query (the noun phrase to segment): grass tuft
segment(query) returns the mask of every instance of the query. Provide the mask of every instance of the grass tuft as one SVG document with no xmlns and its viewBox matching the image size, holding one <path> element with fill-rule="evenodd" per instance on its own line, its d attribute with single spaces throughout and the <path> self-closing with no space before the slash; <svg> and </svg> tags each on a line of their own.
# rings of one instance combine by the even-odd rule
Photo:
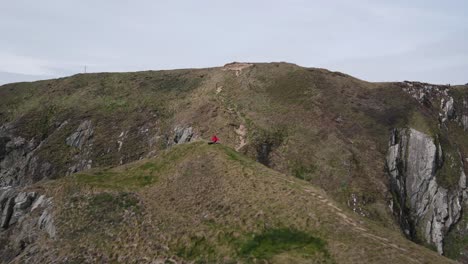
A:
<svg viewBox="0 0 468 264">
<path fill-rule="evenodd" d="M 283 228 L 281 229 L 272 229 L 260 234 L 252 236 L 254 237 L 243 244 L 240 249 L 240 255 L 249 258 L 266 259 L 270 259 L 276 255 L 284 252 L 295 251 L 303 255 L 308 255 L 312 256 L 317 254 L 321 254 L 327 258 L 331 258 L 326 248 L 326 242 L 321 239 L 297 230 Z"/>
</svg>

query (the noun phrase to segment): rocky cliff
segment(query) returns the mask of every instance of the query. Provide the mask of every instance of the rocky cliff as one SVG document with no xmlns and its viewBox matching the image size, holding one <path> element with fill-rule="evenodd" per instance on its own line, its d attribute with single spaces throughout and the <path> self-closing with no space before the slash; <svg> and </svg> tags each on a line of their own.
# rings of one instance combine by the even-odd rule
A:
<svg viewBox="0 0 468 264">
<path fill-rule="evenodd" d="M 449 87 L 418 83 L 405 82 L 402 89 L 413 97 L 423 106 L 430 111 L 437 112 L 439 117 L 435 126 L 421 126 L 428 132 L 424 133 L 413 128 L 394 129 L 391 134 L 387 156 L 386 166 L 390 177 L 390 188 L 393 194 L 393 199 L 391 206 L 406 236 L 413 240 L 435 247 L 439 254 L 444 254 L 445 243 L 450 232 L 466 233 L 466 220 L 463 216 L 468 207 L 468 196 L 464 154 L 465 144 L 454 132 L 458 130 L 466 130 L 465 120 L 466 116 L 466 98 L 462 97 Z M 467 254 L 466 250 L 462 250 L 461 255 L 465 258 Z M 453 98 L 458 96 L 457 101 Z M 451 241 L 451 245 L 456 244 Z"/>
<path fill-rule="evenodd" d="M 391 176 L 391 187 L 395 198 L 392 207 L 395 212 L 406 235 L 416 241 L 422 241 L 435 246 L 441 255 L 444 251 L 444 239 L 447 234 L 458 222 L 462 213 L 462 207 L 468 204 L 468 197 L 465 174 L 463 168 L 459 168 L 460 173 L 457 185 L 447 189 L 439 185 L 437 181 L 437 173 L 444 165 L 449 167 L 453 164 L 444 164 L 444 151 L 440 144 L 435 145 L 435 139 L 423 133 L 413 129 L 400 129 L 393 132 L 391 137 L 387 160 L 388 171 Z"/>
</svg>

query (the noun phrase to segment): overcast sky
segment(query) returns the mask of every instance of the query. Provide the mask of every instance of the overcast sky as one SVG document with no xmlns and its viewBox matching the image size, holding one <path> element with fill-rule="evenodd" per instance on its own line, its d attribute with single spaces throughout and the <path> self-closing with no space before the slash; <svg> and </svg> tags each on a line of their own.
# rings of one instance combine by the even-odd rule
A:
<svg viewBox="0 0 468 264">
<path fill-rule="evenodd" d="M 391 81 L 414 80 L 436 83 L 468 84 L 468 0 L 462 0 L 380 0 L 336 0 L 332 1 L 304 0 L 240 0 L 236 1 L 180 0 L 101 0 L 97 1 L 87 0 L 0 0 L 0 83 L 73 75 L 83 71 L 86 64 L 89 72 L 116 71 L 129 71 L 208 67 L 217 66 L 234 61 L 264 62 L 277 61 L 286 61 L 309 67 L 320 67 L 347 73 L 368 81 Z"/>
</svg>

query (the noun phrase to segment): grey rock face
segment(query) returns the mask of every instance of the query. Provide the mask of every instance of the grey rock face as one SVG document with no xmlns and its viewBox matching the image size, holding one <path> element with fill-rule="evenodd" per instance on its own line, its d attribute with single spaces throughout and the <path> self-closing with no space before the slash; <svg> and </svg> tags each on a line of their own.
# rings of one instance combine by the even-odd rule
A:
<svg viewBox="0 0 468 264">
<path fill-rule="evenodd" d="M 66 142 L 69 146 L 78 147 L 76 148 L 82 149 L 85 144 L 90 140 L 93 135 L 94 131 L 90 120 L 84 120 L 79 126 L 75 132 L 68 137 L 67 137 Z"/>
<path fill-rule="evenodd" d="M 1 224 L 0 231 L 0 237 L 3 243 L 0 247 L 0 255 L 3 262 L 10 263 L 15 257 L 21 254 L 34 254 L 37 247 L 37 242 L 42 243 L 45 238 L 52 239 L 56 238 L 56 229 L 54 223 L 52 199 L 34 192 L 21 191 L 12 187 L 2 187 L 0 190 L 0 207 L 1 211 L 0 220 Z M 3 212 L 7 212 L 5 215 Z"/>
<path fill-rule="evenodd" d="M 0 190 L 0 228 L 7 228 L 8 226 L 13 213 L 13 211 L 15 204 L 15 197 L 16 193 L 13 188 L 9 187 L 1 187 Z"/>
<path fill-rule="evenodd" d="M 448 121 L 457 121 L 461 124 L 465 118 L 465 131 L 468 127 L 468 115 L 464 118 L 455 107 L 456 103 L 453 97 L 449 95 L 450 89 L 450 85 L 436 85 L 424 83 L 416 82 L 411 82 L 405 81 L 402 86 L 402 90 L 418 101 L 422 105 L 428 106 L 432 106 L 434 102 L 440 102 L 440 106 L 439 119 L 440 123 L 443 124 Z M 468 114 L 468 106 L 466 111 Z M 466 104 L 464 101 L 464 105 Z"/>
<path fill-rule="evenodd" d="M 35 210 L 37 208 L 42 208 L 44 209 L 38 221 L 38 223 L 39 229 L 44 230 L 46 231 L 50 238 L 55 238 L 56 236 L 56 229 L 54 224 L 54 220 L 53 216 L 51 212 L 53 206 L 52 199 L 53 198 L 47 198 L 43 195 L 36 200 L 36 201 L 31 208 L 31 212 Z"/>
<path fill-rule="evenodd" d="M 48 235 L 52 238 L 55 238 L 56 234 L 56 231 L 54 223 L 52 214 L 50 213 L 48 209 L 45 209 L 39 219 L 38 222 L 39 229 L 44 230 L 46 231 Z"/>
<path fill-rule="evenodd" d="M 7 153 L 7 146 L 6 148 L 7 143 L 11 140 L 9 137 L 0 137 L 0 160 L 3 160 Z"/>
<path fill-rule="evenodd" d="M 6 135 L 6 133 L 0 129 L 0 136 L 2 136 L 0 142 L 0 187 L 3 186 L 19 185 L 23 179 L 25 174 L 27 174 L 27 168 L 33 168 L 35 164 L 32 164 L 31 159 L 31 155 L 28 155 L 39 145 L 33 140 L 28 142 L 23 138 L 10 135 Z"/>
<path fill-rule="evenodd" d="M 21 224 L 23 219 L 29 217 L 32 212 L 36 210 L 43 210 L 38 222 L 39 229 L 45 229 L 51 238 L 55 237 L 55 228 L 50 210 L 52 209 L 52 202 L 51 198 L 47 198 L 43 195 L 39 196 L 34 192 L 19 192 L 12 187 L 2 187 L 0 190 L 0 228 L 6 229 L 16 224 Z"/>
<path fill-rule="evenodd" d="M 450 121 L 455 122 L 466 131 L 468 130 L 468 98 L 459 99 L 455 100 L 450 93 L 451 89 L 450 85 L 434 85 L 425 83 L 405 81 L 402 85 L 402 90 L 418 101 L 421 105 L 428 106 L 432 106 L 433 103 L 440 102 L 439 122 L 442 127 L 446 127 L 446 122 Z"/>
<path fill-rule="evenodd" d="M 392 191 L 398 203 L 393 209 L 399 218 L 400 224 L 407 236 L 413 239 L 422 238 L 428 243 L 435 245 L 439 254 L 443 254 L 443 246 L 444 238 L 451 227 L 459 221 L 461 213 L 463 200 L 463 193 L 466 188 L 466 175 L 461 174 L 458 189 L 450 191 L 438 185 L 436 179 L 436 173 L 441 164 L 442 147 L 436 146 L 432 137 L 413 129 L 401 129 L 393 131 L 390 141 L 386 162 L 391 184 Z"/>
<path fill-rule="evenodd" d="M 468 130 L 468 115 L 464 115 L 462 116 L 460 121 L 464 129 L 464 130 Z"/>
<path fill-rule="evenodd" d="M 27 213 L 29 212 L 29 208 L 32 204 L 36 197 L 36 193 L 32 192 L 27 193 L 25 192 L 20 192 L 14 199 L 14 203 L 13 212 L 12 216 L 10 220 L 9 225 L 15 224 L 19 219 Z"/>
<path fill-rule="evenodd" d="M 185 127 L 187 128 L 181 127 L 177 127 L 174 129 L 174 133 L 173 144 L 179 144 L 186 143 L 191 141 L 194 135 L 192 127 Z"/>
<path fill-rule="evenodd" d="M 450 120 L 454 118 L 455 114 L 454 105 L 454 100 L 453 98 L 449 96 L 446 100 L 446 98 L 442 98 L 441 101 L 441 108 L 443 113 L 442 116 L 442 122 L 445 122 L 446 120 Z"/>
<path fill-rule="evenodd" d="M 402 89 L 421 104 L 425 104 L 432 100 L 436 98 L 448 98 L 448 92 L 449 86 L 445 85 L 435 85 L 426 83 L 416 82 L 412 82 L 404 81 Z M 448 101 L 450 100 L 445 100 Z"/>
<path fill-rule="evenodd" d="M 464 99 L 462 105 L 461 110 L 460 108 L 461 113 L 459 115 L 459 124 L 463 127 L 465 131 L 468 130 L 468 103 L 466 99 Z"/>
<path fill-rule="evenodd" d="M 78 148 L 81 151 L 76 155 L 74 157 L 74 164 L 68 170 L 68 174 L 78 172 L 86 169 L 90 169 L 92 166 L 92 161 L 88 158 L 91 152 L 92 138 L 94 133 L 94 129 L 90 120 L 84 120 L 78 127 L 75 132 L 72 133 L 66 140 L 66 144 L 70 146 Z"/>
<path fill-rule="evenodd" d="M 9 124 L 6 124 L 0 127 L 0 187 L 9 186 L 24 186 L 40 179 L 49 177 L 54 171 L 53 166 L 49 163 L 44 161 L 40 162 L 37 156 L 35 155 L 37 150 L 40 149 L 44 142 L 36 138 L 28 139 L 30 140 L 15 135 L 13 125 Z"/>
</svg>

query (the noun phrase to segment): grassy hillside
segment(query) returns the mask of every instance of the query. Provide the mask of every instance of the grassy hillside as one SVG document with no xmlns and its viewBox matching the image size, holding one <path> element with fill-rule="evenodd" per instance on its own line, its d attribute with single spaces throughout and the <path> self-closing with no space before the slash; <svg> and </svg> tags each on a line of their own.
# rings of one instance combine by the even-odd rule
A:
<svg viewBox="0 0 468 264">
<path fill-rule="evenodd" d="M 110 169 L 96 169 L 32 187 L 43 191 L 54 198 L 56 209 L 55 216 L 60 239 L 43 245 L 38 245 L 40 254 L 22 257 L 32 259 L 42 257 L 42 261 L 53 260 L 75 262 L 146 262 L 167 257 L 179 261 L 193 261 L 197 263 L 298 263 L 450 263 L 450 261 L 423 247 L 407 241 L 403 236 L 372 221 L 363 219 L 334 202 L 321 190 L 302 180 L 289 177 L 272 170 L 223 145 L 208 145 L 204 141 L 175 146 L 157 158 L 147 159 Z"/>
<path fill-rule="evenodd" d="M 216 133 L 223 144 L 249 158 L 231 152 L 230 165 L 242 163 L 242 168 L 234 169 L 235 175 L 227 179 L 239 179 L 245 173 L 259 176 L 258 181 L 270 175 L 288 175 L 287 185 L 316 186 L 334 200 L 342 210 L 352 210 L 359 221 L 365 221 L 372 234 L 401 232 L 387 204 L 392 200 L 384 162 L 390 134 L 393 128 L 412 127 L 432 136 L 442 144 L 448 158 L 436 177 L 439 184 L 449 189 L 458 184 L 460 169 L 468 169 L 464 157 L 468 156 L 468 135 L 460 125 L 451 122 L 446 129 L 439 126 L 440 101 L 429 99 L 421 103 L 404 91 L 405 83 L 369 83 L 344 74 L 323 69 L 306 68 L 287 63 L 235 63 L 216 68 L 142 72 L 81 74 L 66 78 L 28 83 L 19 83 L 0 86 L 0 158 L 7 149 L 2 136 L 24 140 L 24 146 L 33 145 L 29 162 L 11 170 L 22 173 L 14 183 L 25 185 L 45 179 L 61 179 L 76 167 L 93 169 L 55 183 L 65 200 L 75 196 L 89 195 L 65 205 L 74 208 L 91 208 L 111 204 L 121 208 L 107 213 L 118 220 L 101 219 L 93 210 L 78 217 L 84 217 L 68 230 L 83 230 L 94 228 L 96 239 L 107 236 L 117 240 L 129 230 L 150 230 L 167 227 L 162 235 L 153 232 L 164 244 L 146 245 L 148 249 L 137 249 L 143 252 L 158 251 L 188 259 L 204 258 L 215 259 L 222 255 L 248 260 L 253 255 L 272 258 L 274 250 L 254 247 L 262 240 L 271 241 L 278 235 L 283 242 L 296 235 L 300 244 L 315 243 L 313 248 L 324 262 L 342 261 L 356 253 L 356 263 L 361 257 L 378 258 L 379 248 L 372 248 L 376 256 L 367 255 L 365 248 L 380 239 L 363 238 L 362 243 L 352 242 L 354 234 L 340 229 L 355 230 L 347 225 L 326 225 L 326 219 L 313 229 L 308 229 L 315 219 L 304 222 L 308 214 L 303 207 L 312 208 L 321 204 L 306 193 L 296 196 L 278 194 L 285 186 L 276 182 L 252 192 L 252 197 L 237 190 L 225 200 L 224 178 L 230 171 L 219 166 L 209 167 L 210 161 L 191 153 L 181 153 L 186 163 L 173 162 L 185 146 L 166 153 L 174 145 L 175 129 L 192 127 L 195 139 L 207 139 Z M 216 221 L 208 233 L 216 237 L 216 243 L 205 235 L 208 229 L 202 221 L 191 218 L 211 211 L 234 210 L 244 222 L 228 221 L 220 224 L 229 230 L 219 229 Z M 67 145 L 67 140 L 83 123 L 89 121 L 94 131 L 84 148 Z M 449 90 L 459 107 L 468 96 L 465 85 Z M 262 229 L 253 220 L 268 212 L 277 219 Z M 246 210 L 252 198 L 259 204 L 277 204 L 279 209 L 256 207 Z M 138 168 L 133 162 L 156 157 L 170 160 L 144 163 Z M 197 232 L 186 236 L 181 232 L 193 224 L 195 220 Z M 185 170 L 186 176 L 177 174 L 171 181 L 165 180 L 169 172 Z M 187 212 L 187 220 L 173 212 L 166 211 L 173 205 L 180 213 Z M 362 250 L 343 248 L 339 254 L 340 245 L 357 244 Z M 62 219 L 63 224 L 76 218 L 73 209 L 69 209 L 69 218 Z M 94 242 L 92 237 L 75 238 L 109 247 L 105 242 Z M 114 228 L 115 222 L 126 225 L 117 230 L 106 230 L 103 226 Z M 98 250 L 110 258 L 114 248 Z M 468 244 L 461 239 L 456 248 L 468 248 Z M 331 243 L 328 238 L 335 236 L 344 241 Z M 215 202 L 223 201 L 218 209 L 209 207 Z M 254 161 L 260 162 L 276 172 L 258 166 Z M 196 187 L 207 192 L 202 195 L 191 189 Z M 88 186 L 70 195 L 76 186 Z M 296 248 L 296 245 L 283 245 L 282 249 Z M 134 249 L 118 248 L 119 252 L 129 252 Z M 400 259 L 400 255 L 393 253 L 388 258 Z M 229 205 L 234 196 L 238 205 Z M 459 115 L 468 110 L 458 107 Z M 79 226 L 98 220 L 94 225 Z M 247 176 L 241 180 L 257 181 Z M 248 236 L 254 236 L 250 242 L 245 242 Z M 193 242 L 201 246 L 188 247 Z M 148 210 L 158 211 L 149 216 Z M 27 156 L 19 151 L 18 157 Z M 144 246 L 136 242 L 135 248 Z M 213 154 L 213 161 L 220 159 Z M 210 204 L 201 203 L 206 199 Z"/>
<path fill-rule="evenodd" d="M 414 102 L 393 84 L 375 84 L 364 82 L 343 74 L 319 69 L 308 69 L 285 63 L 267 64 L 247 64 L 244 68 L 230 65 L 212 69 L 125 73 L 82 74 L 67 78 L 40 82 L 5 85 L 0 88 L 0 122 L 11 122 L 16 134 L 27 139 L 47 139 L 36 153 L 40 161 L 51 163 L 54 168 L 53 178 L 62 176 L 72 164 L 72 158 L 80 152 L 66 145 L 64 140 L 85 120 L 91 120 L 95 127 L 94 142 L 88 158 L 95 167 L 114 165 L 128 162 L 162 151 L 171 139 L 174 126 L 192 126 L 199 137 L 208 138 L 215 132 L 219 135 L 223 143 L 233 147 L 281 172 L 306 179 L 330 192 L 340 201 L 346 203 L 351 194 L 358 195 L 364 207 L 384 199 L 386 178 L 382 170 L 389 132 L 395 126 L 409 122 L 406 113 L 413 111 Z M 384 204 L 368 207 L 368 214 L 386 218 L 380 211 L 384 210 Z M 124 132 L 125 136 L 122 148 L 118 149 L 119 137 Z M 236 131 L 242 124 L 245 136 L 241 137 Z"/>
</svg>

